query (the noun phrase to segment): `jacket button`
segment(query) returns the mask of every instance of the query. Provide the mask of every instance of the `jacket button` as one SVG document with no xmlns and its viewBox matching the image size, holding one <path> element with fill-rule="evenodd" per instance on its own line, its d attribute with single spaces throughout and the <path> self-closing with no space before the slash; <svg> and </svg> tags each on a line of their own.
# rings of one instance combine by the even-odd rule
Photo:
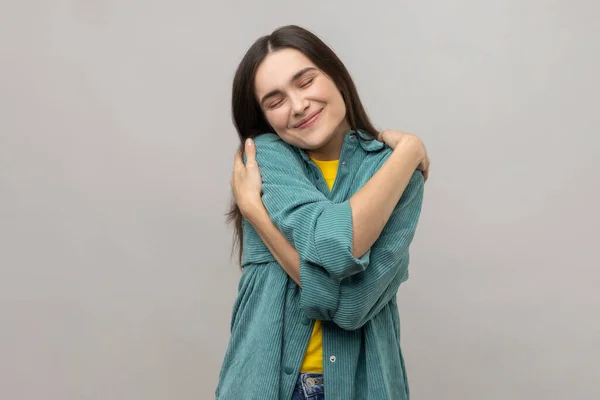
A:
<svg viewBox="0 0 600 400">
<path fill-rule="evenodd" d="M 307 317 L 303 317 L 301 323 L 306 326 L 306 325 L 310 324 L 310 319 Z"/>
<path fill-rule="evenodd" d="M 285 374 L 289 375 L 293 374 L 294 370 L 290 367 L 285 367 L 284 371 L 285 373 Z"/>
<path fill-rule="evenodd" d="M 335 356 L 331 356 L 330 358 L 330 362 L 334 363 L 336 361 L 336 357 Z"/>
</svg>

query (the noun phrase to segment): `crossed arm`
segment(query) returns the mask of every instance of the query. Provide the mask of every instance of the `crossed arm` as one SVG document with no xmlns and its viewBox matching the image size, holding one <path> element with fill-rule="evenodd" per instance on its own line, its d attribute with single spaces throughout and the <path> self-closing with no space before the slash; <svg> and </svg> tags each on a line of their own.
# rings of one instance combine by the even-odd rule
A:
<svg viewBox="0 0 600 400">
<path fill-rule="evenodd" d="M 333 203 L 317 190 L 306 176 L 298 155 L 275 135 L 264 135 L 256 139 L 256 161 L 251 151 L 246 165 L 257 162 L 262 178 L 262 206 L 251 207 L 245 215 L 276 259 L 292 279 L 301 286 L 301 306 L 310 318 L 332 321 L 344 329 L 357 329 L 381 310 L 396 293 L 401 282 L 406 279 L 408 260 L 408 247 L 414 235 L 420 212 L 423 194 L 423 175 L 414 169 L 419 161 L 406 148 L 394 150 L 372 178 L 350 200 L 337 204 Z M 279 162 L 283 157 L 285 164 Z"/>
</svg>

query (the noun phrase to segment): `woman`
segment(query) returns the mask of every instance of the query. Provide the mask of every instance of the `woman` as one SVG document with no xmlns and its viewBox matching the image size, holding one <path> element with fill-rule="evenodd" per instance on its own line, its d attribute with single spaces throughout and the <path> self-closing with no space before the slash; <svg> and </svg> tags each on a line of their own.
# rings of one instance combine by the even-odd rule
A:
<svg viewBox="0 0 600 400">
<path fill-rule="evenodd" d="M 236 155 L 232 185 L 235 201 L 230 216 L 235 220 L 243 271 L 231 323 L 231 338 L 223 364 L 216 392 L 218 399 L 324 399 L 332 400 L 371 399 L 407 399 L 409 395 L 401 349 L 396 293 L 401 283 L 407 279 L 409 245 L 413 238 L 421 209 L 424 182 L 428 175 L 429 161 L 423 144 L 413 135 L 389 131 L 379 134 L 369 121 L 349 74 L 332 50 L 313 34 L 297 26 L 285 26 L 256 41 L 242 59 L 234 78 L 232 103 L 234 122 L 245 150 L 245 165 L 240 154 Z"/>
</svg>

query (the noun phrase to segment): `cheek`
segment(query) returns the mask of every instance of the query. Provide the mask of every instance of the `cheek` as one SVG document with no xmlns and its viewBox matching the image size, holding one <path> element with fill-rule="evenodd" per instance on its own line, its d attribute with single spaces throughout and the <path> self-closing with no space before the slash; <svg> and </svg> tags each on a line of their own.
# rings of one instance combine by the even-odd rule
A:
<svg viewBox="0 0 600 400">
<path fill-rule="evenodd" d="M 346 108 L 345 103 L 340 93 L 336 91 L 336 94 L 332 95 L 330 99 L 329 104 L 331 106 L 330 110 L 331 114 L 336 120 L 345 118 L 346 114 Z"/>
<path fill-rule="evenodd" d="M 281 129 L 285 129 L 287 125 L 287 116 L 286 112 L 283 106 L 282 108 L 268 112 L 267 111 L 266 116 L 267 120 L 272 127 L 277 130 Z"/>
<path fill-rule="evenodd" d="M 328 82 L 328 86 L 321 88 L 321 98 L 325 99 L 331 109 L 331 113 L 337 116 L 341 115 L 345 115 L 345 104 L 340 91 L 337 88 L 333 82 Z"/>
</svg>

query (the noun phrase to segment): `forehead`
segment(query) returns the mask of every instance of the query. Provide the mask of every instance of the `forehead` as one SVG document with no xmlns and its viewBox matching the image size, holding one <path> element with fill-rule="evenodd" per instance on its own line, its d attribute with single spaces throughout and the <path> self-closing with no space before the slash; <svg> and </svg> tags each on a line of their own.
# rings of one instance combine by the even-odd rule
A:
<svg viewBox="0 0 600 400">
<path fill-rule="evenodd" d="M 295 73 L 306 67 L 317 67 L 314 63 L 300 51 L 293 49 L 281 49 L 268 54 L 257 70 L 255 78 L 255 87 L 256 93 L 259 97 L 263 94 L 275 89 L 282 88 L 286 86 Z"/>
</svg>

